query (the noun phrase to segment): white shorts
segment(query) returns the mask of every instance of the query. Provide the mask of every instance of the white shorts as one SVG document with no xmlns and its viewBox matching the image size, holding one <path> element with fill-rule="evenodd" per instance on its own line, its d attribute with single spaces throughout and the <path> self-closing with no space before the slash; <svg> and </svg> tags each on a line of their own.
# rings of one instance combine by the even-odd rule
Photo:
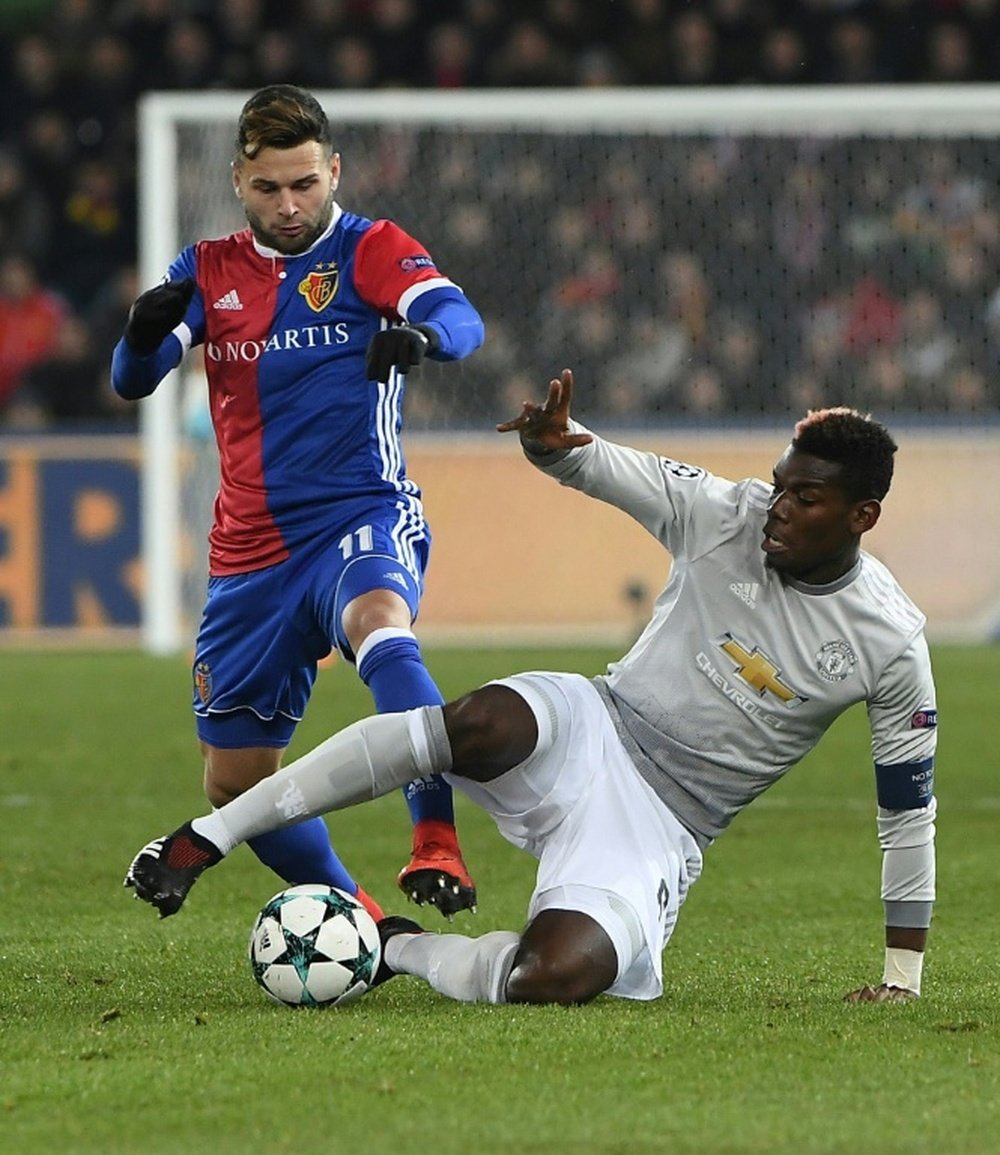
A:
<svg viewBox="0 0 1000 1155">
<path fill-rule="evenodd" d="M 576 910 L 592 917 L 608 933 L 618 956 L 618 975 L 608 993 L 622 997 L 651 1000 L 662 993 L 662 955 L 689 887 L 701 872 L 702 855 L 694 839 L 640 776 L 621 743 L 599 694 L 588 679 L 574 674 L 535 672 L 497 680 L 520 695 L 534 712 L 540 733 L 535 751 L 523 762 L 487 784 L 445 774 L 450 782 L 493 816 L 503 837 L 539 859 L 536 885 L 529 907 L 529 921 L 544 909 Z"/>
</svg>

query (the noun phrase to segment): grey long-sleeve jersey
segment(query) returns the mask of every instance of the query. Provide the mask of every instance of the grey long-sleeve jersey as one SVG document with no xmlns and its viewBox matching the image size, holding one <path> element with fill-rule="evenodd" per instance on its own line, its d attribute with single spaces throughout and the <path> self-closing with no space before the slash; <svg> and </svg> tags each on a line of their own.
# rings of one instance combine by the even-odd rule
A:
<svg viewBox="0 0 1000 1155">
<path fill-rule="evenodd" d="M 854 703 L 864 702 L 868 711 L 878 792 L 878 829 L 883 852 L 882 893 L 888 925 L 927 926 L 934 894 L 934 830 L 933 763 L 936 740 L 936 698 L 922 615 L 882 563 L 863 552 L 854 568 L 830 585 L 814 586 L 784 578 L 766 566 L 761 541 L 771 487 L 761 480 L 727 481 L 695 466 L 595 439 L 564 454 L 526 454 L 531 462 L 560 482 L 620 508 L 657 538 L 673 558 L 668 582 L 657 599 L 650 622 L 628 653 L 594 681 L 639 772 L 703 846 L 709 845 L 747 804 L 779 779 L 813 747 L 836 718 Z"/>
</svg>

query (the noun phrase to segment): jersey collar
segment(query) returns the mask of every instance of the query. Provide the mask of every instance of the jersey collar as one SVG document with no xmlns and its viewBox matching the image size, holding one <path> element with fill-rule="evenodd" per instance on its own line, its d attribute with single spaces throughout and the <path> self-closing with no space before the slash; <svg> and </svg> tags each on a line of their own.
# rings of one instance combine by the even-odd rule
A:
<svg viewBox="0 0 1000 1155">
<path fill-rule="evenodd" d="M 262 257 L 273 261 L 277 259 L 286 260 L 307 256 L 312 252 L 329 237 L 337 226 L 343 214 L 342 207 L 334 201 L 331 220 L 327 228 L 308 249 L 296 254 L 284 254 L 274 249 L 260 244 L 251 231 L 251 238 L 255 251 Z"/>
<path fill-rule="evenodd" d="M 853 582 L 860 573 L 862 565 L 862 559 L 860 555 L 855 564 L 846 572 L 832 582 L 821 584 L 813 584 L 804 582 L 791 577 L 784 578 L 784 583 L 789 587 L 807 595 L 822 596 L 838 592 Z"/>
</svg>

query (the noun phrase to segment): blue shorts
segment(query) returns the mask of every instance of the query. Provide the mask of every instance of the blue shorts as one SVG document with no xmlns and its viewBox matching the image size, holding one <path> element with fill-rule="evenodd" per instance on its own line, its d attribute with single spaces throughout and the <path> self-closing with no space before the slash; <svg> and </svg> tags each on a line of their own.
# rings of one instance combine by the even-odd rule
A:
<svg viewBox="0 0 1000 1155">
<path fill-rule="evenodd" d="M 356 596 L 375 589 L 391 589 L 406 600 L 413 620 L 418 611 L 430 541 L 419 500 L 402 496 L 362 508 L 355 517 L 279 564 L 251 573 L 210 578 L 193 664 L 193 702 L 199 739 L 218 747 L 287 746 L 309 700 L 319 661 L 335 647 L 349 660 L 354 660 L 341 624 L 343 609 Z"/>
</svg>

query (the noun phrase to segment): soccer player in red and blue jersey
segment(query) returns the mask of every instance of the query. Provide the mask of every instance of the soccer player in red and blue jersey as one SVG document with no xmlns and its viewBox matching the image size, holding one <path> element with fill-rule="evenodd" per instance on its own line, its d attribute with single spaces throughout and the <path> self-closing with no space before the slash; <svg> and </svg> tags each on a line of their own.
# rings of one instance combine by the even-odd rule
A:
<svg viewBox="0 0 1000 1155">
<path fill-rule="evenodd" d="M 470 355 L 484 340 L 483 320 L 460 289 L 438 271 L 426 248 L 389 220 L 372 221 L 342 209 L 334 199 L 341 171 L 326 115 L 312 94 L 290 85 L 272 85 L 252 95 L 241 112 L 231 176 L 250 227 L 221 239 L 200 241 L 179 253 L 163 283 L 138 297 L 113 357 L 112 384 L 124 399 L 147 397 L 193 345 L 203 345 L 211 414 L 220 456 L 220 483 L 210 532 L 210 585 L 193 661 L 194 704 L 208 799 L 219 807 L 276 771 L 310 696 L 318 661 L 335 648 L 356 665 L 380 713 L 442 703 L 411 628 L 417 614 L 430 541 L 417 486 L 407 477 L 400 441 L 405 373 L 426 356 L 446 362 Z M 405 790 L 413 824 L 412 859 L 399 875 L 401 889 L 416 902 L 430 902 L 446 915 L 475 907 L 475 888 L 458 846 L 450 786 L 436 775 L 410 784 Z M 288 883 L 323 882 L 357 894 L 378 918 L 382 911 L 352 877 L 331 847 L 325 822 L 318 817 L 250 841 L 257 856 Z"/>
</svg>

